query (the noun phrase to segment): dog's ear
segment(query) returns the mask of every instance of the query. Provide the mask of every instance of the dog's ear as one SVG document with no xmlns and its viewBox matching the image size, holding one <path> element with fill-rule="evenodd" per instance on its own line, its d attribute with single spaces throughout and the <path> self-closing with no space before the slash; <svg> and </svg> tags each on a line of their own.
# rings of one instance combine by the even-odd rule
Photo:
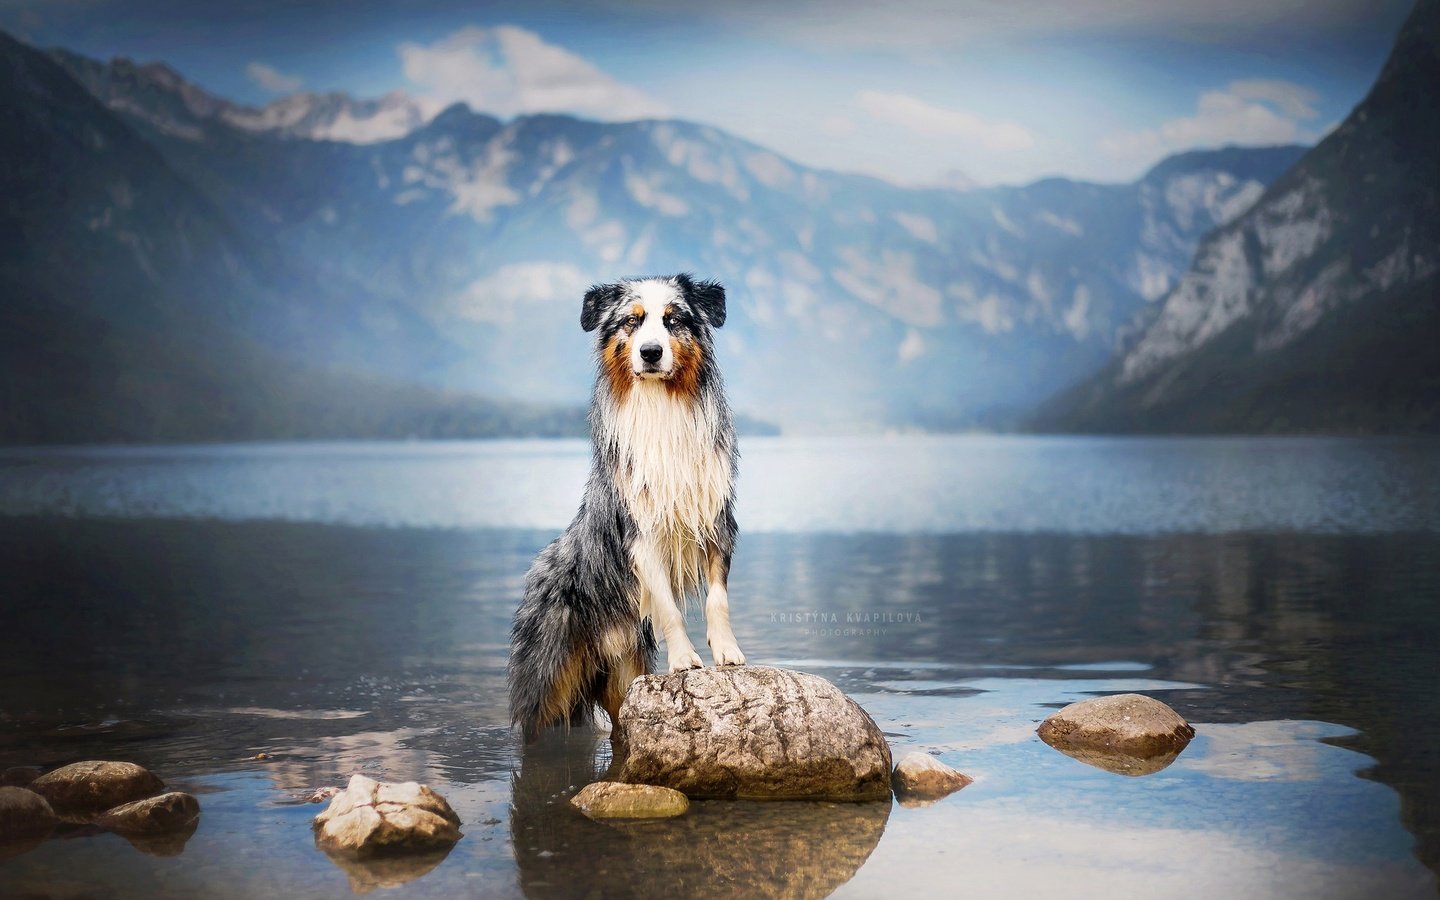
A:
<svg viewBox="0 0 1440 900">
<path fill-rule="evenodd" d="M 700 311 L 710 325 L 716 328 L 722 327 L 726 319 L 726 302 L 725 289 L 719 283 L 710 281 L 695 281 L 686 272 L 676 276 L 675 280 L 687 302 L 694 308 Z"/>
<path fill-rule="evenodd" d="M 580 321 L 582 329 L 587 332 L 592 331 L 598 327 L 606 309 L 618 301 L 622 294 L 623 288 L 620 284 L 593 285 L 584 296 Z"/>
</svg>

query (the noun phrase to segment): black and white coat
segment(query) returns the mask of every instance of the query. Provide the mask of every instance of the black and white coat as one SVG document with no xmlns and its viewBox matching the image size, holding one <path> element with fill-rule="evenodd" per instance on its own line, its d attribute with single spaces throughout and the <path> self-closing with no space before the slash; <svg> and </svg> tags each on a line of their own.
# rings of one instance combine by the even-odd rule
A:
<svg viewBox="0 0 1440 900">
<path fill-rule="evenodd" d="M 670 672 L 704 665 L 687 635 L 680 606 L 704 587 L 708 642 L 715 665 L 739 665 L 746 662 L 730 626 L 727 581 L 735 541 L 734 490 L 738 453 L 731 417 L 715 363 L 711 331 L 725 322 L 725 294 L 721 285 L 681 276 L 636 279 L 592 288 L 583 299 L 581 326 L 596 333 L 597 376 L 590 411 L 594 457 L 583 500 L 572 524 L 537 556 L 527 575 L 525 593 L 513 625 L 509 677 L 512 722 L 521 724 L 529 740 L 553 724 L 590 722 L 597 704 L 614 720 L 631 680 L 649 671 L 657 632 L 665 641 Z"/>
</svg>

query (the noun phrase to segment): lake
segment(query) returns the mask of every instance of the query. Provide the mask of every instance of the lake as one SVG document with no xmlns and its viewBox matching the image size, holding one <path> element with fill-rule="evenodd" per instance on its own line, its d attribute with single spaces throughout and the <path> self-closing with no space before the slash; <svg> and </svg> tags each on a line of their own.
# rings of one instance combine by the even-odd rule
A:
<svg viewBox="0 0 1440 900">
<path fill-rule="evenodd" d="M 79 829 L 0 859 L 0 895 L 67 896 L 481 896 L 881 896 L 962 893 L 973 896 L 1435 897 L 1440 851 L 1440 441 L 1393 439 L 902 437 L 742 439 L 739 545 L 730 582 L 735 632 L 751 661 L 800 669 L 832 680 L 875 717 L 898 754 L 919 748 L 975 777 L 974 785 L 928 808 L 891 804 L 700 802 L 681 820 L 616 828 L 572 813 L 564 801 L 607 763 L 605 735 L 581 730 L 525 754 L 507 725 L 504 686 L 509 624 L 530 558 L 572 517 L 589 459 L 584 442 L 544 441 L 0 450 L 0 765 L 54 766 L 86 758 L 133 759 L 201 800 L 202 818 L 190 837 L 151 844 Z M 334 862 L 311 842 L 309 792 L 354 774 L 431 784 L 461 815 L 465 837 L 446 855 L 365 864 Z M 1196 726 L 1197 737 L 1169 768 L 1138 778 L 1092 768 L 1044 746 L 1033 730 L 1053 709 L 1082 697 L 1133 690 L 1165 700 Z"/>
</svg>

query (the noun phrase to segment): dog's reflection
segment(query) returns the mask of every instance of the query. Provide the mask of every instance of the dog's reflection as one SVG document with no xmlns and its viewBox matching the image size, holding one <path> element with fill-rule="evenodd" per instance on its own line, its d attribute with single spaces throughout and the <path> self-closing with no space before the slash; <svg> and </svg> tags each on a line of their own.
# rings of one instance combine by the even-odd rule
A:
<svg viewBox="0 0 1440 900">
<path fill-rule="evenodd" d="M 684 816 L 663 820 L 593 822 L 571 806 L 568 799 L 585 784 L 602 779 L 610 761 L 610 744 L 587 729 L 550 734 L 524 749 L 519 770 L 512 778 L 511 832 L 523 891 L 529 897 L 605 897 L 652 896 L 660 892 L 689 897 L 825 897 L 851 878 L 878 844 L 889 816 L 891 800 L 848 804 L 816 801 L 695 801 Z"/>
</svg>

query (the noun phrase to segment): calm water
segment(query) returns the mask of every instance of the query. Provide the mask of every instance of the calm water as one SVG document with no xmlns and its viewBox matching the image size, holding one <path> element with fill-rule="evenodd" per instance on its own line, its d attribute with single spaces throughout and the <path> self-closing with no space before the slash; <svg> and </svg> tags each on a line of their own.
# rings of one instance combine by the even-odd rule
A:
<svg viewBox="0 0 1440 900">
<path fill-rule="evenodd" d="M 505 723 L 503 680 L 508 624 L 529 559 L 571 515 L 586 465 L 584 445 L 563 442 L 4 452 L 0 465 L 0 767 L 102 757 L 135 759 L 202 800 L 200 828 L 183 844 L 137 847 L 114 835 L 77 834 L 0 861 L 0 896 L 338 896 L 378 889 L 386 896 L 820 896 L 967 895 L 1403 897 L 1436 895 L 1440 837 L 1440 444 L 1410 441 L 906 439 L 745 441 L 739 549 L 732 578 L 735 630 L 751 660 L 812 671 L 836 682 L 876 717 L 898 752 L 923 748 L 975 777 L 975 785 L 927 809 L 885 804 L 699 803 L 684 819 L 623 828 L 589 822 L 562 802 L 606 763 L 604 738 L 581 732 L 523 755 Z M 343 867 L 312 847 L 305 793 L 356 773 L 430 783 L 460 812 L 466 837 L 446 856 Z M 1053 708 L 1083 696 L 1136 690 L 1165 699 L 1197 726 L 1198 737 L 1169 769 L 1137 779 L 1090 768 L 1040 744 L 1032 729 Z"/>
</svg>

